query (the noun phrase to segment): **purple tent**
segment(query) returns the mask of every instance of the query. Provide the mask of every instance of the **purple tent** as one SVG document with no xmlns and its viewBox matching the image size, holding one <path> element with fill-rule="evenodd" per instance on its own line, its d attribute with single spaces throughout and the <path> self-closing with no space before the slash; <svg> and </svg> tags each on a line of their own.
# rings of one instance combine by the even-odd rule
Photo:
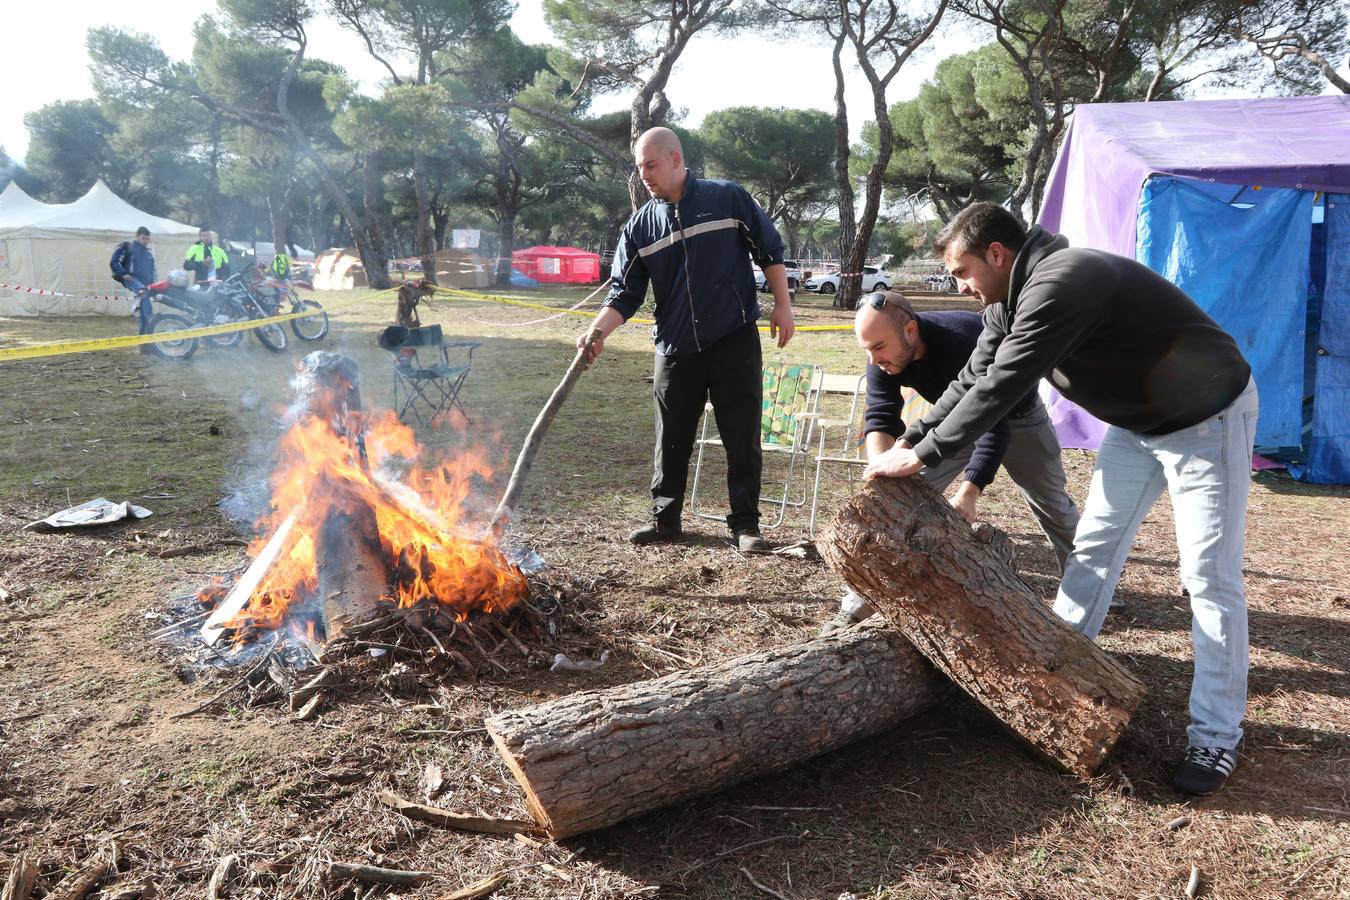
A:
<svg viewBox="0 0 1350 900">
<path fill-rule="evenodd" d="M 1078 105 L 1049 178 L 1039 224 L 1068 237 L 1071 245 L 1092 247 L 1139 259 L 1180 284 L 1234 334 L 1257 370 L 1265 419 L 1268 397 L 1295 387 L 1290 379 L 1263 385 L 1257 357 L 1272 351 L 1245 345 L 1239 329 L 1252 323 L 1224 320 L 1229 313 L 1198 296 L 1211 288 L 1267 307 L 1266 331 L 1277 315 L 1291 321 L 1290 341 L 1301 344 L 1309 285 L 1308 251 L 1299 246 L 1283 246 L 1286 270 L 1274 273 L 1269 262 L 1285 243 L 1301 240 L 1324 258 L 1323 284 L 1321 352 L 1347 328 L 1337 292 L 1350 292 L 1345 275 L 1334 266 L 1338 244 L 1320 249 L 1308 236 L 1314 218 L 1326 213 L 1326 241 L 1333 241 L 1333 226 L 1350 202 L 1350 133 L 1350 95 L 1293 98 Z M 1056 396 L 1051 409 L 1065 446 L 1096 447 L 1105 426 Z M 1200 246 L 1214 234 L 1236 235 L 1242 227 L 1243 256 L 1260 258 L 1262 265 L 1242 271 L 1225 268 L 1233 250 Z M 1329 371 L 1318 383 L 1343 380 L 1344 373 Z"/>
</svg>

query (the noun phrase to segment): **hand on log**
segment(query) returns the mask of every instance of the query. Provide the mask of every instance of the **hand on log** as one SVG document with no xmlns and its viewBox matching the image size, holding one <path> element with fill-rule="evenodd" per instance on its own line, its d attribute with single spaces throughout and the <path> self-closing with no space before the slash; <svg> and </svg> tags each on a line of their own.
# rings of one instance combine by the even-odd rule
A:
<svg viewBox="0 0 1350 900">
<path fill-rule="evenodd" d="M 1113 747 L 1143 696 L 1143 686 L 1119 663 L 1057 617 L 1007 565 L 997 543 L 982 538 L 920 477 L 872 479 L 822 532 L 820 547 L 828 563 L 852 588 L 872 602 L 941 671 L 1045 757 L 1072 774 L 1090 776 Z"/>
</svg>

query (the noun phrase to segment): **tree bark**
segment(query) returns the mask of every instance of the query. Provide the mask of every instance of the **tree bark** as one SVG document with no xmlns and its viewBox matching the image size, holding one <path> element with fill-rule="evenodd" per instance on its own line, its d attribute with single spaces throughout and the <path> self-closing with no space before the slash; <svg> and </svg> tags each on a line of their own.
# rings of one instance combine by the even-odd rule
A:
<svg viewBox="0 0 1350 900">
<path fill-rule="evenodd" d="M 786 648 L 761 652 L 635 684 L 583 692 L 531 707 L 503 712 L 487 720 L 488 732 L 523 789 L 532 815 L 553 839 L 605 827 L 668 804 L 703 795 L 749 778 L 775 772 L 868 735 L 891 728 L 936 703 L 946 691 L 946 682 L 893 627 L 867 624 Z"/>
<path fill-rule="evenodd" d="M 381 172 L 379 151 L 371 151 L 364 157 L 362 170 L 363 182 L 363 204 L 366 216 L 366 228 L 369 242 L 373 252 L 381 259 L 387 260 L 387 250 L 381 223 L 380 196 L 380 182 Z M 371 275 L 367 272 L 368 281 Z"/>
<path fill-rule="evenodd" d="M 417 210 L 416 232 L 418 252 L 422 267 L 423 280 L 432 283 L 436 283 L 436 266 L 434 256 L 435 249 L 432 234 L 431 217 L 432 213 L 425 169 L 425 154 L 419 149 L 413 149 L 413 184 Z"/>
<path fill-rule="evenodd" d="M 1116 742 L 1143 696 L 1143 686 L 1119 663 L 1053 614 L 930 485 L 920 478 L 877 479 L 852 498 L 823 532 L 820 547 L 828 563 L 857 591 L 874 603 L 934 665 L 1046 758 L 1071 773 L 1085 778 L 1092 774 Z"/>
</svg>

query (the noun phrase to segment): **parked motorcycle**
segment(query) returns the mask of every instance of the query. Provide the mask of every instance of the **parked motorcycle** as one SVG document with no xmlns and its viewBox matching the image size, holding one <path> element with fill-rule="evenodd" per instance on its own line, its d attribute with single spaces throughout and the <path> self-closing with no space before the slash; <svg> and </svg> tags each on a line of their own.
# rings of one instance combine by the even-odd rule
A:
<svg viewBox="0 0 1350 900">
<path fill-rule="evenodd" d="M 189 286 L 189 275 L 176 269 L 163 280 L 149 286 L 152 302 L 172 308 L 175 312 L 162 312 L 153 316 L 150 323 L 150 333 L 165 335 L 165 339 L 149 345 L 155 353 L 166 358 L 186 360 L 194 354 L 198 346 L 198 338 L 172 338 L 172 332 L 200 327 L 267 318 L 271 315 L 260 301 L 249 291 L 241 273 L 203 288 Z M 278 324 L 268 322 L 252 329 L 259 342 L 269 349 L 280 353 L 288 344 L 285 330 Z M 242 340 L 243 330 L 208 336 L 204 340 L 218 347 L 233 347 Z"/>
<path fill-rule="evenodd" d="M 295 290 L 295 286 L 309 287 L 308 283 L 279 280 L 273 277 L 260 266 L 256 276 L 248 288 L 271 315 L 308 312 L 312 314 L 290 320 L 291 329 L 297 337 L 306 341 L 319 341 L 327 335 L 329 328 L 328 316 L 319 302 L 312 300 L 302 300 Z"/>
</svg>

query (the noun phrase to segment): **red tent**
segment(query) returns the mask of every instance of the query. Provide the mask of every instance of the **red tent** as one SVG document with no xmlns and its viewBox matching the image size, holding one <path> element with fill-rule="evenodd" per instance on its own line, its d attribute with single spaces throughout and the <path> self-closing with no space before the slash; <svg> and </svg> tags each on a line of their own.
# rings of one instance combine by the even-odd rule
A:
<svg viewBox="0 0 1350 900">
<path fill-rule="evenodd" d="M 523 274 L 543 283 L 560 283 L 593 284 L 601 281 L 601 262 L 598 254 L 576 248 L 549 246 L 538 246 L 513 251 L 513 267 Z"/>
</svg>

